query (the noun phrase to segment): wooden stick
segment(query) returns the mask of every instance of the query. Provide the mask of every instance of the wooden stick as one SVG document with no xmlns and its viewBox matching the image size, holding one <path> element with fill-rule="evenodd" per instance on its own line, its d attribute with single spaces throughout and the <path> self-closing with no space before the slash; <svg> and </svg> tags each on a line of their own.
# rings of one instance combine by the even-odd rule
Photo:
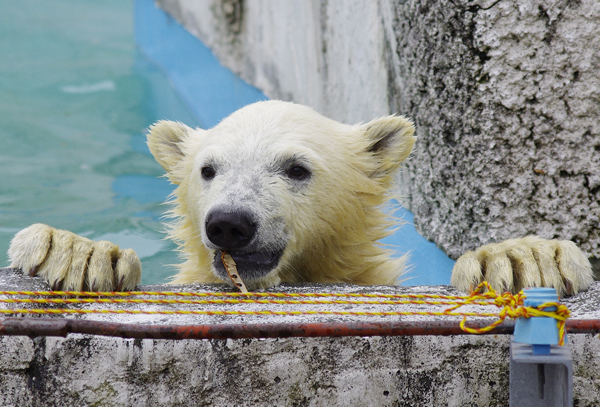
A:
<svg viewBox="0 0 600 407">
<path fill-rule="evenodd" d="M 222 251 L 221 259 L 226 270 L 228 275 L 236 287 L 243 293 L 248 293 L 247 289 L 237 270 L 236 263 L 230 255 L 224 251 Z"/>
</svg>

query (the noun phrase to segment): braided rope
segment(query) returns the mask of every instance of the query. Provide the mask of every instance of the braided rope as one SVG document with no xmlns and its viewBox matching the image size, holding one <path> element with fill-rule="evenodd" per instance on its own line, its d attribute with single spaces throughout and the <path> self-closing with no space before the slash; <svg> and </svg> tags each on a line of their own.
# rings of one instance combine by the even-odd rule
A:
<svg viewBox="0 0 600 407">
<path fill-rule="evenodd" d="M 289 293 L 267 292 L 251 292 L 247 293 L 235 292 L 202 292 L 198 293 L 190 292 L 163 292 L 141 291 L 117 292 L 99 292 L 77 291 L 0 291 L 0 295 L 50 296 L 79 296 L 100 297 L 104 296 L 117 297 L 152 296 L 169 296 L 192 297 L 299 297 L 345 297 L 350 298 L 354 297 L 363 298 L 426 298 L 456 300 L 463 300 L 468 297 L 462 296 L 451 296 L 424 294 L 390 294 L 368 293 Z"/>
<path fill-rule="evenodd" d="M 482 282 L 469 296 L 450 296 L 421 294 L 310 293 L 267 293 L 211 292 L 207 293 L 155 292 L 138 291 L 134 292 L 92 292 L 70 291 L 0 291 L 0 295 L 13 296 L 84 297 L 84 298 L 11 298 L 0 299 L 0 303 L 21 304 L 153 304 L 217 305 L 230 304 L 323 305 L 401 305 L 406 304 L 451 306 L 440 312 L 418 311 L 346 311 L 328 310 L 278 311 L 272 310 L 252 311 L 240 310 L 117 310 L 81 309 L 1 309 L 0 314 L 22 313 L 27 314 L 151 314 L 174 315 L 262 315 L 295 316 L 301 315 L 404 316 L 416 315 L 427 316 L 461 316 L 460 328 L 466 332 L 476 334 L 487 332 L 493 329 L 509 318 L 549 317 L 556 319 L 559 330 L 559 344 L 564 345 L 565 323 L 571 313 L 565 305 L 553 302 L 543 304 L 536 308 L 523 306 L 525 296 L 522 292 L 515 295 L 508 293 L 500 295 L 486 282 Z M 502 309 L 497 313 L 467 312 L 458 312 L 457 309 L 466 305 L 495 306 Z M 497 318 L 494 322 L 482 328 L 471 328 L 465 325 L 468 317 L 488 317 Z M 138 296 L 167 296 L 199 298 L 204 299 L 148 299 L 130 298 Z M 335 300 L 309 299 L 303 298 L 325 298 L 340 298 Z M 556 311 L 547 311 L 552 307 L 556 307 Z M 221 296 L 228 299 L 214 299 Z"/>
</svg>

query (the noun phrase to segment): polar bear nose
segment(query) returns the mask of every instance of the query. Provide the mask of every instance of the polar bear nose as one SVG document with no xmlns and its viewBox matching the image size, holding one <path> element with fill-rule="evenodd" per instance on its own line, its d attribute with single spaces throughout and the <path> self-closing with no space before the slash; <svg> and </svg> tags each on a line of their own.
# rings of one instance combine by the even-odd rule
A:
<svg viewBox="0 0 600 407">
<path fill-rule="evenodd" d="M 245 212 L 231 212 L 215 211 L 208 214 L 205 225 L 207 236 L 210 241 L 221 249 L 230 250 L 240 249 L 248 245 L 254 235 L 256 228 L 251 216 Z"/>
</svg>

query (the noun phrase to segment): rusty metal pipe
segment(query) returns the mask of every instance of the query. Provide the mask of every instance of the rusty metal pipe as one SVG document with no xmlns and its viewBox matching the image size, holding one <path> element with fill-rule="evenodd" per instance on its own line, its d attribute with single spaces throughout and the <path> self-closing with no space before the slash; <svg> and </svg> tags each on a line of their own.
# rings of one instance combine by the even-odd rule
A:
<svg viewBox="0 0 600 407">
<path fill-rule="evenodd" d="M 308 337 L 377 336 L 465 335 L 456 321 L 405 322 L 401 321 L 387 322 L 310 323 L 249 324 L 177 325 L 143 325 L 72 319 L 38 318 L 7 318 L 0 320 L 0 335 L 21 335 L 33 337 L 42 336 L 57 336 L 66 337 L 69 333 L 73 333 L 130 338 L 168 339 L 172 340 L 193 339 L 218 339 Z M 600 333 L 600 320 L 568 320 L 566 330 L 570 333 Z M 485 334 L 513 334 L 514 322 L 506 322 Z M 472 321 L 467 326 L 478 328 L 486 326 L 487 321 Z"/>
</svg>

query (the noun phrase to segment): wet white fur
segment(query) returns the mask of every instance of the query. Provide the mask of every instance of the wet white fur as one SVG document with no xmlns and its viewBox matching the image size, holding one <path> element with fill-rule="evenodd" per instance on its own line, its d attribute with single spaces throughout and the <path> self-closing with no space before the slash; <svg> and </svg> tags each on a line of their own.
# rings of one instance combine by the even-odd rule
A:
<svg viewBox="0 0 600 407">
<path fill-rule="evenodd" d="M 384 117 L 365 124 L 345 125 L 323 117 L 308 107 L 280 101 L 267 101 L 243 107 L 211 130 L 192 129 L 180 123 L 162 121 L 152 127 L 148 136 L 150 150 L 177 188 L 172 199 L 170 235 L 179 245 L 183 261 L 173 283 L 222 282 L 212 268 L 215 246 L 208 240 L 204 227 L 206 214 L 213 208 L 243 208 L 255 214 L 258 226 L 256 238 L 252 244 L 258 248 L 285 247 L 279 266 L 265 277 L 247 282 L 250 289 L 269 287 L 284 281 L 344 282 L 363 284 L 394 284 L 402 273 L 405 258 L 395 259 L 376 242 L 388 234 L 393 222 L 380 209 L 387 202 L 392 185 L 392 174 L 411 152 L 415 141 L 413 123 L 399 116 Z M 466 292 L 485 278 L 497 289 L 518 290 L 525 286 L 548 285 L 557 287 L 561 294 L 574 293 L 588 287 L 592 280 L 591 267 L 583 254 L 572 242 L 543 240 L 534 236 L 486 246 L 460 257 L 453 272 L 452 284 Z M 35 225 L 17 233 L 8 251 L 14 267 L 36 272 L 52 284 L 75 289 L 86 287 L 109 289 L 121 281 L 123 290 L 133 289 L 140 282 L 139 261 L 131 251 L 120 251 L 108 242 L 95 243 L 67 232 L 56 230 L 44 225 Z M 292 159 L 304 163 L 311 171 L 311 178 L 303 184 L 286 178 L 282 165 Z M 208 165 L 215 167 L 217 175 L 210 183 L 201 177 L 201 168 Z"/>
</svg>

